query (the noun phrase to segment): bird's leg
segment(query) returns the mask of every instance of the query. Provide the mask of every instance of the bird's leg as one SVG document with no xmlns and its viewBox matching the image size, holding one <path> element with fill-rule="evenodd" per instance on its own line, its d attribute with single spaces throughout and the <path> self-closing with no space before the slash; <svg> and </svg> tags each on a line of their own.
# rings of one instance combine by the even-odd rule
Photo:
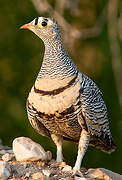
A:
<svg viewBox="0 0 122 180">
<path fill-rule="evenodd" d="M 83 129 L 80 136 L 78 148 L 78 152 L 77 159 L 75 165 L 73 169 L 75 171 L 79 171 L 80 169 L 81 163 L 86 151 L 87 150 L 90 138 L 90 136 L 87 131 Z"/>
<path fill-rule="evenodd" d="M 51 134 L 51 137 L 55 144 L 56 144 L 57 148 L 57 156 L 56 161 L 58 162 L 62 162 L 63 160 L 63 159 L 62 149 L 63 137 L 59 135 Z"/>
</svg>

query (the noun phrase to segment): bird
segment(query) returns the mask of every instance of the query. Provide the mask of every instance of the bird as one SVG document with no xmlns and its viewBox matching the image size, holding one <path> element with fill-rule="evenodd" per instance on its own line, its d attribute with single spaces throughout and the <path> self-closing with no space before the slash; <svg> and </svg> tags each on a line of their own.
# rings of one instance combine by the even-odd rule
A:
<svg viewBox="0 0 122 180">
<path fill-rule="evenodd" d="M 28 118 L 32 126 L 40 135 L 44 136 L 48 136 L 52 139 L 55 144 L 57 148 L 57 154 L 56 161 L 59 162 L 63 161 L 62 145 L 64 140 L 70 141 L 74 142 L 78 144 L 78 149 L 77 156 L 75 164 L 73 168 L 74 171 L 80 171 L 81 166 L 83 158 L 86 152 L 89 145 L 97 148 L 107 153 L 113 152 L 117 148 L 114 142 L 110 131 L 110 127 L 108 117 L 107 108 L 104 102 L 102 93 L 96 84 L 87 76 L 78 70 L 78 69 L 64 48 L 60 33 L 60 28 L 58 22 L 53 18 L 37 17 L 29 23 L 25 24 L 20 27 L 22 29 L 28 29 L 34 33 L 43 41 L 45 46 L 45 50 L 43 60 L 41 67 L 34 84 L 31 89 L 28 96 L 26 105 L 27 109 Z"/>
</svg>

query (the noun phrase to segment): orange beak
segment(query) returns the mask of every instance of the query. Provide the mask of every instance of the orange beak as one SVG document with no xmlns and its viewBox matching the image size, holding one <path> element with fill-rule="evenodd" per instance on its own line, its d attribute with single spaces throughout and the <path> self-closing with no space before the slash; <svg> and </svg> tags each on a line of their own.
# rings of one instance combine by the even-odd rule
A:
<svg viewBox="0 0 122 180">
<path fill-rule="evenodd" d="M 28 24 L 23 25 L 19 28 L 22 29 L 30 29 L 31 30 L 34 26 L 32 24 L 28 23 Z"/>
</svg>

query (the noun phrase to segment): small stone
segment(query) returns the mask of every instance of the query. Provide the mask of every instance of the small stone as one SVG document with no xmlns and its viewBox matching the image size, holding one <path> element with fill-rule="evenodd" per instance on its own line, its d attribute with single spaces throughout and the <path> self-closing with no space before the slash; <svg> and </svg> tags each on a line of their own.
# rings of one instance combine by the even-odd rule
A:
<svg viewBox="0 0 122 180">
<path fill-rule="evenodd" d="M 25 175 L 25 177 L 28 177 L 26 178 L 30 177 L 30 173 L 28 171 Z"/>
<path fill-rule="evenodd" d="M 61 180 L 71 180 L 71 178 L 69 177 L 64 178 L 58 179 Z"/>
<path fill-rule="evenodd" d="M 40 160 L 44 161 L 45 159 L 45 161 L 49 159 L 49 153 L 45 152 L 44 148 L 40 145 L 41 144 L 36 143 L 30 139 L 25 137 L 18 137 L 20 138 L 16 138 L 13 142 L 13 151 L 15 155 L 17 161 L 35 161 Z"/>
<path fill-rule="evenodd" d="M 27 168 L 27 163 L 23 163 L 24 170 L 25 169 Z"/>
<path fill-rule="evenodd" d="M 40 180 L 38 179 L 42 180 L 46 180 L 45 176 L 40 172 L 36 172 L 38 173 L 34 173 L 32 176 L 32 179 L 34 179 L 37 180 L 35 179 Z"/>
<path fill-rule="evenodd" d="M 59 167 L 60 171 L 61 170 L 66 166 L 66 162 L 60 162 Z"/>
<path fill-rule="evenodd" d="M 51 173 L 51 170 L 47 169 L 43 169 L 42 171 L 45 176 L 49 177 Z"/>
<path fill-rule="evenodd" d="M 102 168 L 98 168 L 96 169 L 95 169 L 91 170 L 93 169 L 88 170 L 89 172 L 87 175 L 88 177 L 96 179 L 100 179 L 111 180 L 122 180 L 122 175 L 118 174 L 106 169 Z"/>
<path fill-rule="evenodd" d="M 41 167 L 45 166 L 45 162 L 43 161 L 37 161 L 37 164 L 41 166 Z"/>
<path fill-rule="evenodd" d="M 87 175 L 93 178 L 104 178 L 104 173 L 99 169 L 90 169 L 88 170 L 89 172 Z"/>
<path fill-rule="evenodd" d="M 74 179 L 75 180 L 90 180 L 90 179 L 83 177 L 79 177 L 75 176 Z M 91 180 L 92 180 L 92 179 L 91 178 Z"/>
<path fill-rule="evenodd" d="M 9 165 L 8 162 L 0 161 L 0 179 L 4 180 L 8 179 L 8 178 L 11 174 L 11 170 Z"/>
<path fill-rule="evenodd" d="M 13 156 L 13 154 L 11 154 L 7 153 L 3 155 L 2 158 L 3 161 L 8 161 L 12 160 Z"/>
<path fill-rule="evenodd" d="M 52 153 L 49 151 L 46 152 L 47 156 L 47 160 L 49 160 L 49 162 L 52 158 Z"/>
<path fill-rule="evenodd" d="M 71 171 L 72 169 L 72 167 L 68 165 L 64 166 L 65 167 L 61 170 L 64 171 Z"/>
<path fill-rule="evenodd" d="M 7 150 L 8 153 L 13 154 L 13 150 L 11 149 L 12 150 Z"/>
<path fill-rule="evenodd" d="M 0 154 L 3 155 L 7 152 L 4 150 L 0 150 Z"/>
<path fill-rule="evenodd" d="M 60 166 L 66 166 L 66 162 L 62 161 L 64 162 L 60 162 Z"/>
</svg>

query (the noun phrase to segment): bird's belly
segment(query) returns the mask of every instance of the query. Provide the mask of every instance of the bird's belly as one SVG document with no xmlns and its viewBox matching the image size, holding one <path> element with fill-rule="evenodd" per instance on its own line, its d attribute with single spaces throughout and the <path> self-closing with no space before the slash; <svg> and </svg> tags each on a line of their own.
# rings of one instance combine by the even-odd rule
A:
<svg viewBox="0 0 122 180">
<path fill-rule="evenodd" d="M 78 122 L 77 117 L 75 117 L 75 116 L 71 118 L 69 114 L 68 114 L 64 116 L 61 115 L 57 113 L 55 114 L 48 115 L 44 113 L 39 113 L 39 119 L 44 126 L 51 132 L 49 133 L 59 134 L 70 139 L 74 140 L 78 140 L 80 136 L 82 128 L 81 127 Z"/>
</svg>

